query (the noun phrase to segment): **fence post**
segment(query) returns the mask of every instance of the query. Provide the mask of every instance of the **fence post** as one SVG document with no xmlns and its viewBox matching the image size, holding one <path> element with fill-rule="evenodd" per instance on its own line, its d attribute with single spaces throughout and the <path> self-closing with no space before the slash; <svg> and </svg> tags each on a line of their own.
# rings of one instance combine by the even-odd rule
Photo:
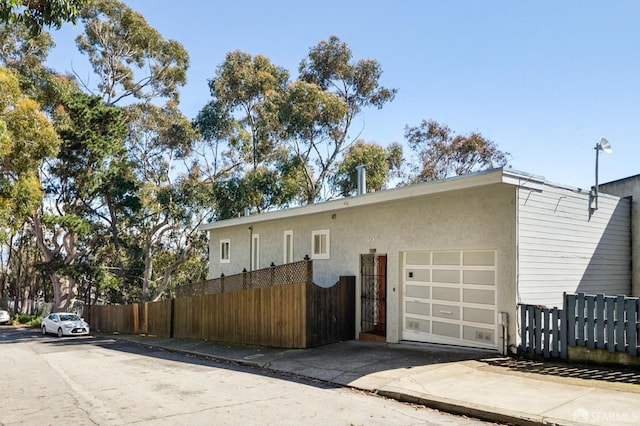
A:
<svg viewBox="0 0 640 426">
<path fill-rule="evenodd" d="M 586 341 L 588 349 L 595 349 L 595 296 L 585 296 L 586 302 L 586 308 L 587 324 Z"/>
<path fill-rule="evenodd" d="M 305 255 L 304 259 L 306 262 L 306 267 L 307 265 L 306 271 L 307 275 L 306 278 L 306 282 L 309 284 L 313 283 L 313 273 L 312 262 L 309 256 Z"/>
<path fill-rule="evenodd" d="M 551 314 L 551 336 L 552 344 L 551 355 L 554 359 L 558 357 L 561 346 L 561 342 L 559 340 L 560 331 L 559 328 L 563 324 L 559 316 L 560 312 L 557 307 L 553 307 Z"/>
<path fill-rule="evenodd" d="M 577 296 L 567 294 L 565 307 L 566 313 L 566 325 L 568 333 L 567 334 L 568 345 L 573 347 L 576 346 L 576 302 Z"/>
<path fill-rule="evenodd" d="M 577 320 L 578 328 L 577 337 L 579 346 L 584 346 L 585 344 L 585 293 L 578 293 L 577 306 Z"/>
<path fill-rule="evenodd" d="M 243 290 L 247 288 L 247 269 L 245 268 L 244 267 L 242 272 L 243 274 L 243 279 L 242 288 Z"/>
<path fill-rule="evenodd" d="M 550 345 L 551 341 L 550 336 L 550 330 L 552 326 L 550 319 L 550 312 L 549 308 L 544 307 L 542 310 L 543 323 L 542 321 L 541 326 L 543 325 L 543 340 L 542 344 L 543 348 L 543 354 L 544 358 L 550 358 Z"/>
<path fill-rule="evenodd" d="M 271 288 L 274 284 L 275 280 L 275 268 L 276 266 L 274 262 L 271 262 L 270 267 L 270 281 L 269 285 Z"/>
<path fill-rule="evenodd" d="M 221 290 L 221 294 L 224 293 L 225 289 L 225 285 L 224 284 L 225 280 L 225 276 L 223 272 L 220 277 Z"/>
<path fill-rule="evenodd" d="M 625 337 L 624 333 L 625 329 L 624 319 L 625 297 L 624 295 L 618 295 L 616 299 L 616 304 L 615 308 L 616 312 L 616 352 L 625 352 Z"/>
<path fill-rule="evenodd" d="M 527 352 L 527 327 L 526 316 L 527 310 L 526 305 L 520 304 L 519 305 L 521 322 L 520 320 L 520 340 L 521 340 L 520 344 L 523 351 Z"/>
<path fill-rule="evenodd" d="M 637 356 L 638 353 L 637 348 L 637 321 L 636 300 L 632 299 L 626 299 L 627 324 L 627 328 L 626 326 L 628 348 L 627 349 L 628 354 L 632 356 Z"/>
<path fill-rule="evenodd" d="M 596 324 L 596 331 L 597 349 L 605 349 L 605 344 L 604 333 L 606 320 L 605 319 L 605 297 L 603 293 L 596 295 L 596 303 L 595 312 L 597 313 Z"/>
<path fill-rule="evenodd" d="M 614 297 L 606 297 L 606 332 L 607 340 L 606 347 L 608 351 L 612 353 L 615 352 L 615 318 L 614 314 L 615 310 L 615 301 Z"/>
</svg>

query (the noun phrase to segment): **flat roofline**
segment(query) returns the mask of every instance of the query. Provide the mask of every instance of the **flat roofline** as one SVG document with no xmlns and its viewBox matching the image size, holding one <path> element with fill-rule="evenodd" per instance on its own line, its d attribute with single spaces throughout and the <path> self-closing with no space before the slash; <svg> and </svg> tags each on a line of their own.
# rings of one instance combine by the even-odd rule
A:
<svg viewBox="0 0 640 426">
<path fill-rule="evenodd" d="M 416 184 L 375 192 L 371 192 L 356 196 L 327 201 L 321 203 L 289 208 L 247 216 L 227 219 L 201 225 L 199 230 L 208 230 L 294 217 L 312 214 L 329 212 L 349 208 L 372 205 L 421 196 L 434 194 L 495 184 L 507 184 L 528 187 L 538 190 L 542 189 L 545 181 L 543 177 L 517 171 L 512 169 L 496 168 L 461 176 L 457 176 L 441 180 Z"/>
<path fill-rule="evenodd" d="M 599 186 L 605 186 L 611 184 L 619 183 L 621 182 L 628 181 L 636 179 L 640 179 L 640 174 L 639 174 L 631 176 L 622 178 L 604 183 L 600 183 Z"/>
</svg>

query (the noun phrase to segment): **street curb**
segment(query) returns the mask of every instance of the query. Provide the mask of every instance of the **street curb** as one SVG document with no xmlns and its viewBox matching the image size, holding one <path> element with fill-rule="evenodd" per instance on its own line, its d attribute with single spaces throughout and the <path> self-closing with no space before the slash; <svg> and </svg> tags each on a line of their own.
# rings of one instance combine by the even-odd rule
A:
<svg viewBox="0 0 640 426">
<path fill-rule="evenodd" d="M 427 398 L 398 392 L 381 390 L 375 390 L 376 394 L 404 402 L 416 404 L 446 412 L 452 414 L 461 415 L 487 421 L 528 426 L 573 426 L 577 424 L 573 423 L 565 422 L 539 415 L 526 415 L 520 412 L 516 411 L 500 409 L 478 405 L 461 405 L 456 401 L 450 399 L 433 396 Z"/>
<path fill-rule="evenodd" d="M 272 368 L 266 363 L 224 357 L 196 351 L 173 348 L 161 345 L 155 345 L 130 339 L 116 335 L 109 335 L 114 339 L 139 345 L 163 350 L 168 352 L 236 365 L 265 370 L 275 373 L 289 375 L 313 381 L 318 381 L 339 387 L 344 387 L 366 392 L 403 402 L 420 405 L 452 414 L 465 416 L 487 421 L 528 426 L 575 426 L 576 423 L 565 422 L 539 415 L 525 415 L 520 412 L 493 408 L 480 405 L 461 405 L 456 401 L 446 398 L 432 396 L 428 398 L 404 393 L 379 389 L 371 389 L 337 383 L 329 380 L 321 379 L 298 373 L 292 373 Z"/>
</svg>

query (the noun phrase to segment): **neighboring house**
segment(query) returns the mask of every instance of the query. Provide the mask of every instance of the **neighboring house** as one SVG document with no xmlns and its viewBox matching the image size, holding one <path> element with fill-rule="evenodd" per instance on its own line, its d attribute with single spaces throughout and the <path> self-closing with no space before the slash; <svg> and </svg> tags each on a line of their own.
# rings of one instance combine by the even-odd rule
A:
<svg viewBox="0 0 640 426">
<path fill-rule="evenodd" d="M 640 297 L 640 174 L 599 185 L 599 189 L 600 193 L 606 193 L 615 195 L 621 197 L 630 197 L 632 204 L 632 263 L 632 296 L 636 297 Z"/>
<path fill-rule="evenodd" d="M 598 210 L 590 209 L 590 192 L 545 182 L 544 178 L 508 169 L 495 169 L 475 174 L 377 192 L 311 205 L 221 221 L 201 226 L 209 233 L 209 278 L 237 273 L 303 259 L 307 255 L 313 259 L 314 283 L 326 286 L 334 284 L 341 275 L 356 275 L 356 331 L 380 335 L 389 343 L 404 340 L 451 344 L 494 349 L 505 352 L 508 344 L 516 343 L 517 303 L 562 306 L 562 292 L 629 294 L 631 282 L 630 223 L 630 200 L 607 194 L 600 194 Z"/>
</svg>

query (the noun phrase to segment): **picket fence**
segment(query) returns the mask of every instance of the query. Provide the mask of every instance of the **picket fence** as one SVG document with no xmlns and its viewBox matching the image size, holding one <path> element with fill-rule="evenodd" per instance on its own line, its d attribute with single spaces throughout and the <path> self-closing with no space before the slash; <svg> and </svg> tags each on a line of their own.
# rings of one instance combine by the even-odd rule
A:
<svg viewBox="0 0 640 426">
<path fill-rule="evenodd" d="M 572 294 L 565 293 L 563 299 L 563 309 L 542 307 L 535 305 L 519 304 L 520 326 L 520 350 L 525 353 L 539 355 L 545 358 L 568 358 L 568 347 L 582 346 L 591 349 L 601 349 L 610 352 L 625 352 L 634 357 L 638 356 L 640 336 L 640 298 L 627 297 L 622 295 L 614 296 L 607 296 L 603 294 L 589 295 L 584 293 Z"/>
</svg>

